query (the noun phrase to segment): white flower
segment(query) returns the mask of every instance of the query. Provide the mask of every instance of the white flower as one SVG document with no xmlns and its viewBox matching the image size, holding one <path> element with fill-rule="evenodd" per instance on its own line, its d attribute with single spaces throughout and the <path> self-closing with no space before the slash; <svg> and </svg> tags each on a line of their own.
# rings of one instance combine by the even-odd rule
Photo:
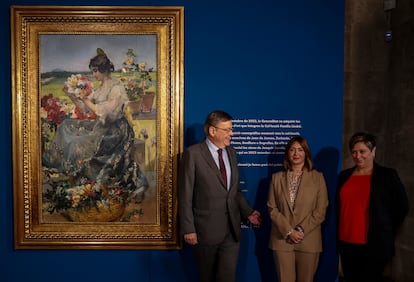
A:
<svg viewBox="0 0 414 282">
<path fill-rule="evenodd" d="M 92 85 L 88 78 L 84 75 L 78 74 L 73 74 L 69 77 L 68 77 L 65 83 L 68 92 L 78 97 L 82 97 L 89 96 L 92 92 Z"/>
</svg>

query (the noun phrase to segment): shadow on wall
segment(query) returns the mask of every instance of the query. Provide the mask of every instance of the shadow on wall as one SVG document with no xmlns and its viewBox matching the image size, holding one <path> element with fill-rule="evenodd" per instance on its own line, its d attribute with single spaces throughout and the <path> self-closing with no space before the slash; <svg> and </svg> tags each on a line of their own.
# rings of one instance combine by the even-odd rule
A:
<svg viewBox="0 0 414 282">
<path fill-rule="evenodd" d="M 184 136 L 184 144 L 185 148 L 186 148 L 192 145 L 199 143 L 203 140 L 205 139 L 205 135 L 203 127 L 203 124 L 193 124 L 186 129 Z"/>
<path fill-rule="evenodd" d="M 185 273 L 187 280 L 185 281 L 197 281 L 199 276 L 198 271 L 197 264 L 196 264 L 192 246 L 188 245 L 184 241 L 182 250 L 180 250 L 180 256 L 182 264 L 186 269 Z M 184 149 L 192 145 L 196 144 L 200 142 L 205 139 L 205 134 L 203 130 L 203 124 L 194 124 L 185 129 Z"/>
<path fill-rule="evenodd" d="M 271 180 L 272 174 L 280 171 L 283 167 L 277 167 L 269 166 L 266 178 L 260 180 L 258 186 L 254 204 L 254 208 L 260 212 L 262 216 L 262 224 L 259 228 L 255 228 L 254 231 L 256 238 L 255 254 L 257 258 L 261 279 L 264 282 L 273 282 L 278 280 L 274 263 L 272 250 L 268 247 L 269 243 L 271 227 L 271 222 L 267 207 L 268 192 Z M 283 155 L 272 153 L 269 154 L 268 163 L 271 164 L 279 164 L 283 163 Z"/>
<path fill-rule="evenodd" d="M 338 258 L 336 250 L 336 218 L 334 205 L 336 193 L 336 186 L 338 174 L 338 168 L 340 156 L 340 152 L 334 147 L 324 147 L 315 156 L 313 161 L 316 169 L 324 174 L 325 179 L 328 191 L 329 203 L 324 223 L 322 224 L 323 246 L 323 251 L 320 257 L 319 267 L 314 281 L 337 281 L 338 277 Z"/>
</svg>

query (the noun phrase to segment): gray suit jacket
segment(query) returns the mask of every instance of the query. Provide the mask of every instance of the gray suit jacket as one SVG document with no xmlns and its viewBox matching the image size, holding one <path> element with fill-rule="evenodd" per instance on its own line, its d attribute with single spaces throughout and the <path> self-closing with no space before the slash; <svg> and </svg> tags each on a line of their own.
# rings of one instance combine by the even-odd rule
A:
<svg viewBox="0 0 414 282">
<path fill-rule="evenodd" d="M 295 209 L 293 210 L 290 205 L 290 201 L 287 176 L 286 172 L 279 172 L 272 175 L 272 180 L 269 191 L 268 203 L 267 203 L 272 224 L 270 243 L 271 250 L 286 251 L 321 252 L 322 248 L 321 224 L 324 220 L 328 203 L 328 194 L 323 174 L 315 170 L 310 171 L 304 171 L 295 202 Z M 300 244 L 288 244 L 285 239 L 287 233 L 297 225 L 301 225 L 304 229 L 305 236 L 303 240 Z"/>
<path fill-rule="evenodd" d="M 228 191 L 224 185 L 220 172 L 211 154 L 205 141 L 201 143 L 193 145 L 184 152 L 180 165 L 179 176 L 178 198 L 180 225 L 181 234 L 197 233 L 199 244 L 216 244 L 222 241 L 230 227 L 236 240 L 240 240 L 241 228 L 241 215 L 246 217 L 254 211 L 249 205 L 239 187 L 239 175 L 236 151 L 231 147 L 226 148 L 231 166 L 231 185 Z"/>
</svg>

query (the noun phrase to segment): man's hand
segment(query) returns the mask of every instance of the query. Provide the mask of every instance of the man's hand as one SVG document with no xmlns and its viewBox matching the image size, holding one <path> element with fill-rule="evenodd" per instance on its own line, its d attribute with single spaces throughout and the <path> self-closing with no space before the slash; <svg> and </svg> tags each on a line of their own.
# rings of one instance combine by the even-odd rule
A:
<svg viewBox="0 0 414 282">
<path fill-rule="evenodd" d="M 187 233 L 189 234 L 184 234 L 184 238 L 185 242 L 191 245 L 195 245 L 198 244 L 197 234 L 195 233 Z"/>
<path fill-rule="evenodd" d="M 248 220 L 254 225 L 260 225 L 262 221 L 261 217 L 260 212 L 259 212 L 255 210 L 249 217 L 248 215 Z"/>
</svg>

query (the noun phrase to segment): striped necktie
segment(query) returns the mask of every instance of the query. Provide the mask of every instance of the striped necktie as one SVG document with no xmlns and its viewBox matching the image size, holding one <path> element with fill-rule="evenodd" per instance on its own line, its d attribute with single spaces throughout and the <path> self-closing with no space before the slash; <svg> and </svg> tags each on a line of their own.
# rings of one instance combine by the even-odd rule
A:
<svg viewBox="0 0 414 282">
<path fill-rule="evenodd" d="M 222 155 L 222 148 L 218 149 L 219 163 L 219 167 L 221 174 L 223 180 L 226 187 L 227 187 L 227 179 L 226 170 Z"/>
</svg>

